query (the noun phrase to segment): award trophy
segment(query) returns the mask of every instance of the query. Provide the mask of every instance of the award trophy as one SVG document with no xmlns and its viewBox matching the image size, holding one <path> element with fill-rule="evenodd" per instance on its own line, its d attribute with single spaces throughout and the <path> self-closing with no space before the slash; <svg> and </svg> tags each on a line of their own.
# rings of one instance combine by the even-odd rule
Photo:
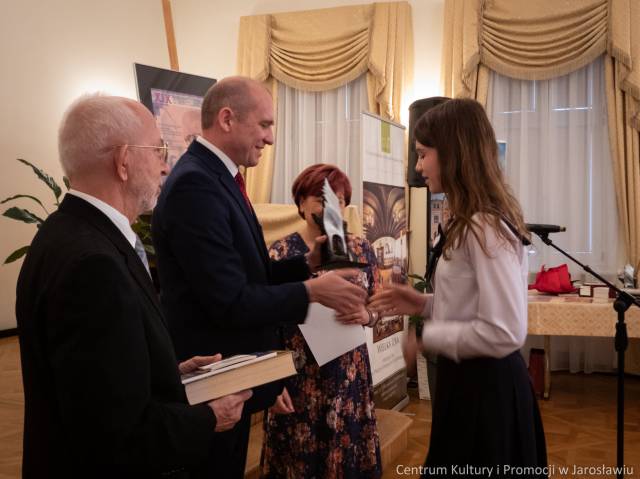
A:
<svg viewBox="0 0 640 479">
<path fill-rule="evenodd" d="M 321 217 L 315 214 L 311 215 L 323 234 L 327 236 L 327 241 L 321 245 L 321 264 L 320 269 L 327 270 L 342 268 L 362 268 L 367 266 L 367 264 L 357 262 L 354 254 L 349 250 L 346 238 L 347 230 L 346 223 L 342 218 L 339 200 L 326 178 L 323 187 L 323 212 Z"/>
</svg>

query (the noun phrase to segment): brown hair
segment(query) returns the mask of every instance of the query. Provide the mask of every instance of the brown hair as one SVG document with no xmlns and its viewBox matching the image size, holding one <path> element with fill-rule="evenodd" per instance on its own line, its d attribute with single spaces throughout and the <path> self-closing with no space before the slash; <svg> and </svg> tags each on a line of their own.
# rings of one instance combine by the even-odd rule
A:
<svg viewBox="0 0 640 479">
<path fill-rule="evenodd" d="M 343 192 L 346 205 L 350 204 L 352 189 L 348 177 L 339 168 L 334 165 L 320 163 L 309 166 L 301 172 L 295 180 L 292 186 L 292 194 L 295 204 L 299 207 L 302 200 L 310 196 L 322 196 L 322 190 L 325 178 L 327 179 L 331 187 L 336 193 Z M 299 211 L 300 216 L 304 218 L 303 214 Z"/>
<path fill-rule="evenodd" d="M 513 226 L 519 235 L 526 238 L 530 237 L 524 223 L 521 207 L 506 182 L 498 162 L 498 149 L 494 131 L 483 108 L 477 101 L 469 99 L 451 99 L 429 110 L 416 123 L 414 132 L 416 140 L 425 146 L 435 148 L 438 154 L 441 184 L 452 214 L 452 222 L 448 229 L 443 251 L 444 257 L 448 258 L 448 252 L 453 248 L 459 247 L 471 229 L 485 254 L 489 255 L 486 245 L 486 240 L 478 223 L 473 219 L 473 215 L 479 213 L 484 214 L 485 220 L 496 231 L 498 236 L 509 243 L 514 243 L 508 229 L 500 221 L 505 220 Z"/>
</svg>

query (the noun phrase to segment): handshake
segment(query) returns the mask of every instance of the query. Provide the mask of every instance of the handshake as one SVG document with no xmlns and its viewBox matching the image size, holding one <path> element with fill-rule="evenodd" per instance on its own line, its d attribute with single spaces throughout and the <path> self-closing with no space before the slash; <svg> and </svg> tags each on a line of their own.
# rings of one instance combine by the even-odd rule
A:
<svg viewBox="0 0 640 479">
<path fill-rule="evenodd" d="M 347 324 L 366 324 L 369 319 L 365 307 L 367 299 L 367 291 L 360 286 L 354 284 L 348 280 L 362 274 L 356 269 L 341 269 L 328 272 L 319 277 L 308 280 L 304 282 L 306 288 L 310 303 L 316 302 L 336 311 L 336 319 Z"/>
<path fill-rule="evenodd" d="M 359 324 L 364 325 L 371 324 L 372 320 L 371 311 L 365 308 L 368 294 L 366 290 L 350 281 L 362 273 L 357 269 L 351 268 L 332 270 L 316 278 L 310 279 L 304 282 L 308 295 L 309 303 L 316 302 L 336 311 L 336 320 L 344 324 Z M 327 236 L 323 235 L 315 238 L 314 245 L 311 251 L 305 256 L 311 272 L 315 272 L 322 269 L 321 261 L 322 255 L 321 250 L 323 245 L 327 240 Z"/>
<path fill-rule="evenodd" d="M 383 290 L 368 298 L 367 291 L 348 280 L 362 273 L 356 269 L 350 268 L 331 271 L 319 277 L 305 281 L 310 302 L 317 302 L 336 311 L 336 319 L 346 324 L 369 324 L 376 321 L 379 316 L 389 316 L 402 314 L 417 315 L 422 313 L 426 305 L 427 297 L 407 285 L 385 285 Z M 321 269 L 321 245 L 326 242 L 326 236 L 318 236 L 315 240 L 313 249 L 307 255 L 307 262 L 312 272 Z"/>
<path fill-rule="evenodd" d="M 310 302 L 317 302 L 336 311 L 336 320 L 346 324 L 360 324 L 364 325 L 374 323 L 382 316 L 411 315 L 420 315 L 424 312 L 431 295 L 423 295 L 410 286 L 391 284 L 386 286 L 368 299 L 367 291 L 348 280 L 362 273 L 355 269 L 342 269 L 329 272 L 317 278 L 305 281 Z"/>
</svg>

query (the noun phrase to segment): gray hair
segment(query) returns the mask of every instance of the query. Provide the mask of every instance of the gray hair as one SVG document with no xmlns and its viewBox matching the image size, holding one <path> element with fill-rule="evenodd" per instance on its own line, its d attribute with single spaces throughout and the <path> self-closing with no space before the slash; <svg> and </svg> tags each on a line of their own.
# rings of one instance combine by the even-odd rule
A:
<svg viewBox="0 0 640 479">
<path fill-rule="evenodd" d="M 135 135 L 139 132 L 143 124 L 141 119 L 132 106 L 132 100 L 121 97 L 108 96 L 101 93 L 95 93 L 82 96 L 72 103 L 63 116 L 58 135 L 58 144 L 60 160 L 64 172 L 67 177 L 72 178 L 77 174 L 92 169 L 105 161 L 112 153 L 111 147 L 134 142 Z"/>
<path fill-rule="evenodd" d="M 256 100 L 255 87 L 264 88 L 260 83 L 252 79 L 245 77 L 235 76 L 237 77 L 228 77 L 214 84 L 207 92 L 204 97 L 201 109 L 201 113 L 202 131 L 210 128 L 214 123 L 217 116 L 221 109 L 226 107 L 231 109 L 238 118 L 242 120 L 256 104 Z"/>
</svg>

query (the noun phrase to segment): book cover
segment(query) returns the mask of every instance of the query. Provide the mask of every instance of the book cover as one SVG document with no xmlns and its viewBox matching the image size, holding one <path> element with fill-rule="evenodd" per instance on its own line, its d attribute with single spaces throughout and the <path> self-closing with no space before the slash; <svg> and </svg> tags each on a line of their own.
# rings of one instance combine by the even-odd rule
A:
<svg viewBox="0 0 640 479">
<path fill-rule="evenodd" d="M 181 376 L 189 404 L 197 404 L 209 401 L 244 390 L 249 389 L 297 374 L 294 363 L 292 352 L 288 351 L 270 351 L 261 353 L 234 356 L 224 359 L 222 367 L 216 367 L 216 363 L 199 368 L 195 371 Z"/>
</svg>

